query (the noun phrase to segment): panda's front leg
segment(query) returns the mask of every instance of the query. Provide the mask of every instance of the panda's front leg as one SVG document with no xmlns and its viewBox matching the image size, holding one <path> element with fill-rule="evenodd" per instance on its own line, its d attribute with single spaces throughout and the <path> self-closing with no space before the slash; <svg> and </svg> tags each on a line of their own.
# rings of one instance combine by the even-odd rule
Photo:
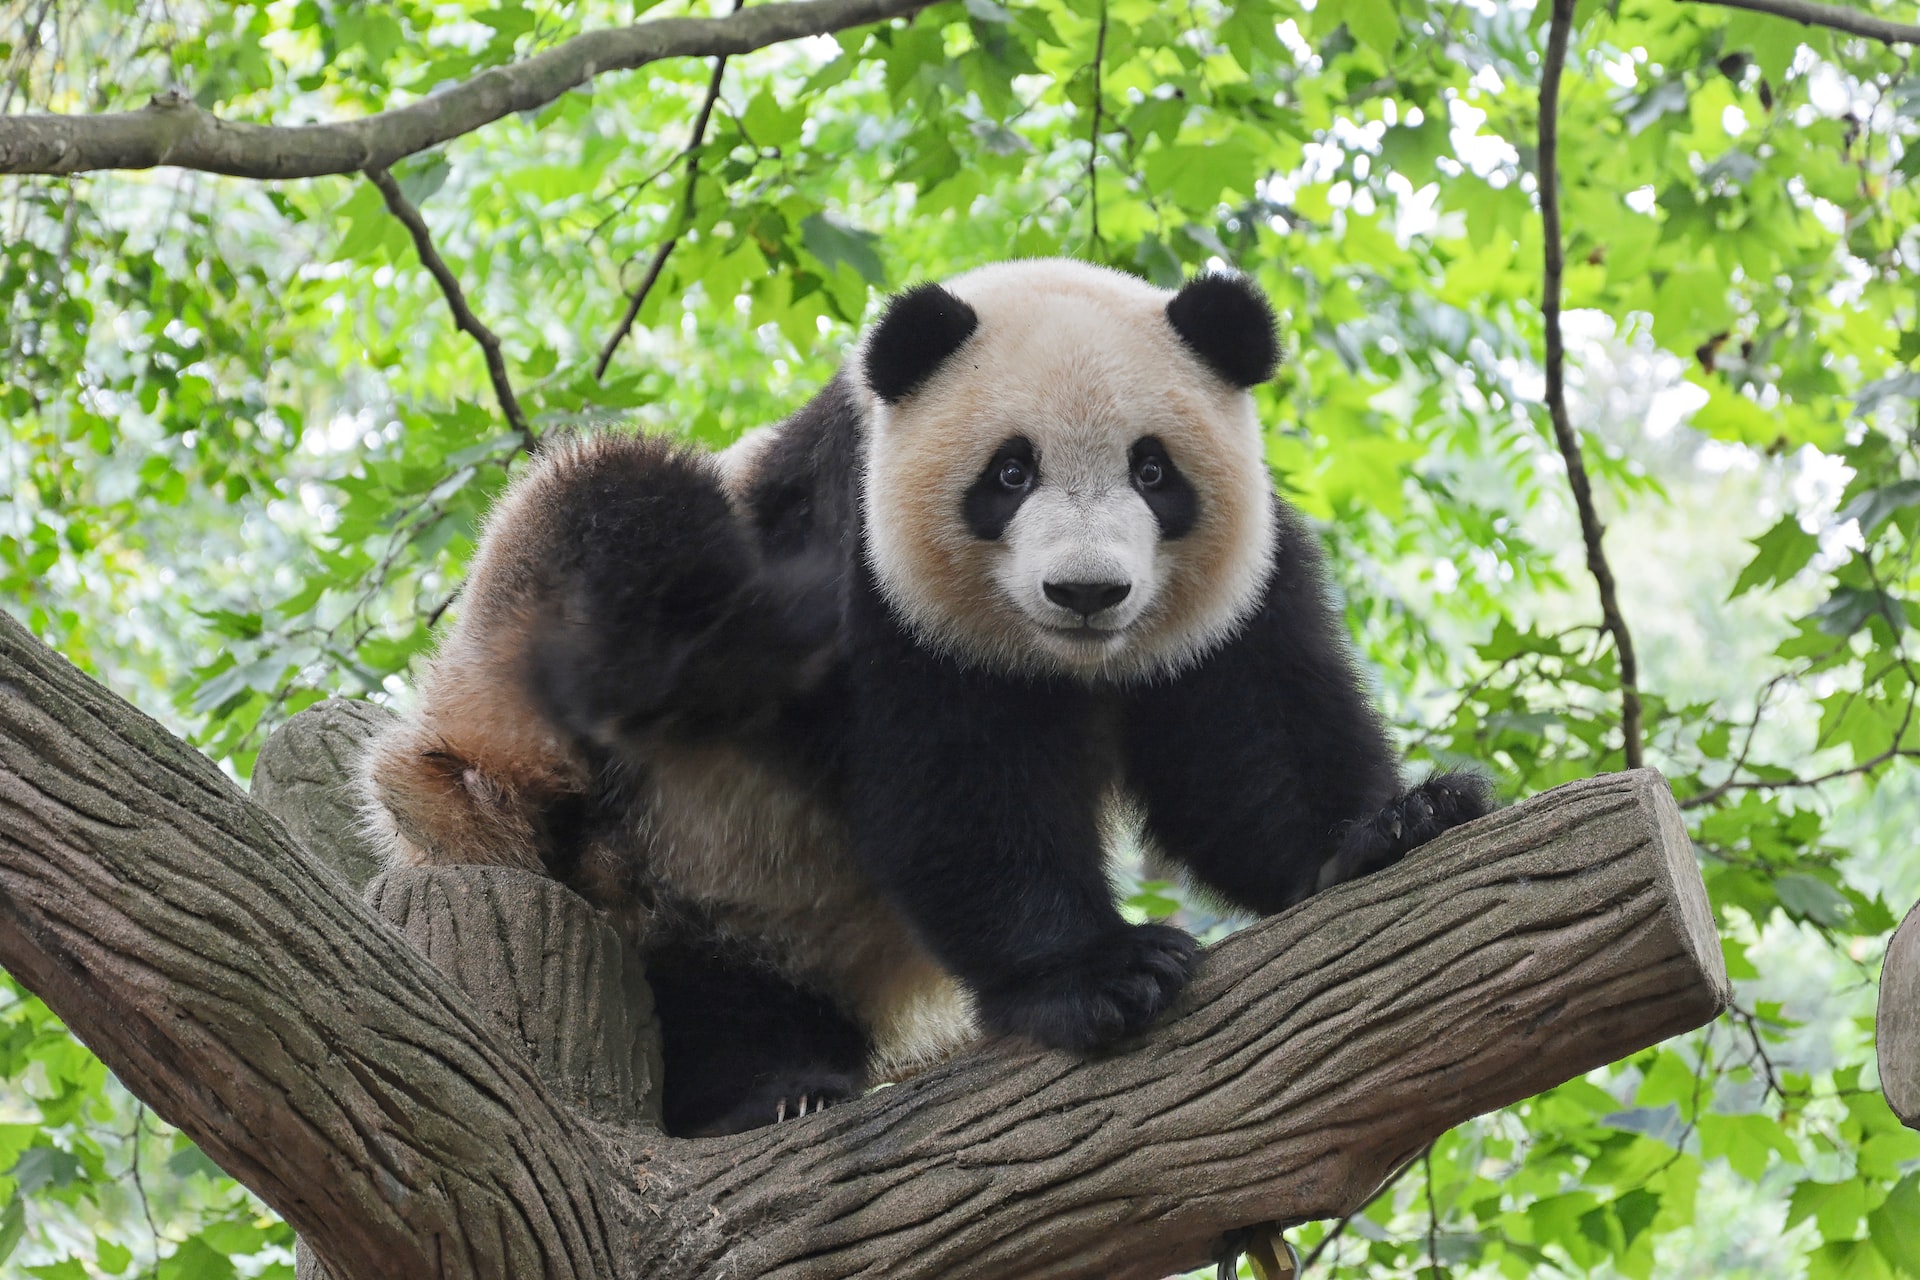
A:
<svg viewBox="0 0 1920 1280">
<path fill-rule="evenodd" d="M 849 808 L 856 848 L 863 865 L 934 955 L 972 990 L 984 1027 L 1083 1053 L 1140 1033 L 1174 1003 L 1191 975 L 1196 949 L 1192 938 L 1175 928 L 1129 925 L 1116 911 L 1105 875 L 1097 805 L 1107 778 L 1086 693 L 1072 688 L 943 673 L 930 661 L 908 657 L 863 691 L 849 758 Z"/>
<path fill-rule="evenodd" d="M 1494 800 L 1487 780 L 1471 773 L 1441 774 L 1404 790 L 1384 725 L 1365 691 L 1349 642 L 1328 597 L 1317 544 L 1299 516 L 1281 507 L 1273 568 L 1258 607 L 1236 635 L 1188 670 L 1125 694 L 1123 743 L 1127 784 L 1145 805 L 1148 833 L 1165 853 L 1186 864 L 1201 882 L 1236 905 L 1263 914 L 1276 912 L 1319 890 L 1382 869 L 1441 832 L 1490 812 Z"/>
</svg>

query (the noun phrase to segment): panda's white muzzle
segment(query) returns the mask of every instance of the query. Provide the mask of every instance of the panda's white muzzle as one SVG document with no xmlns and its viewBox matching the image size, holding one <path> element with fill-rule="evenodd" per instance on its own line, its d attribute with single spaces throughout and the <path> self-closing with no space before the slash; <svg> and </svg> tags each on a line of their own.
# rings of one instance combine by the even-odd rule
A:
<svg viewBox="0 0 1920 1280">
<path fill-rule="evenodd" d="M 1089 493 L 1074 493 L 1057 486 L 1043 486 L 1024 502 L 1004 534 L 1006 553 L 996 574 L 1000 587 L 1029 621 L 1060 645 L 1106 649 L 1146 610 L 1156 592 L 1155 553 L 1159 540 L 1158 525 L 1149 507 L 1130 486 L 1114 485 Z"/>
</svg>

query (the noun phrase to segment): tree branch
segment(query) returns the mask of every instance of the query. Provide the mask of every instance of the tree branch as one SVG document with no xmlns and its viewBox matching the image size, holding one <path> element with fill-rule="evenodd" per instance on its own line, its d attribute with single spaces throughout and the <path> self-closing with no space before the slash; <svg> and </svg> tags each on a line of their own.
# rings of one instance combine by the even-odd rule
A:
<svg viewBox="0 0 1920 1280">
<path fill-rule="evenodd" d="M 495 395 L 510 426 L 520 437 L 523 451 L 534 453 L 539 444 L 526 419 L 511 384 L 498 337 L 473 312 L 456 277 L 438 253 L 423 218 L 385 168 L 371 168 L 365 174 L 382 195 L 390 211 L 409 232 L 422 263 L 437 282 L 460 330 L 470 335 L 481 348 Z"/>
<path fill-rule="evenodd" d="M 406 1280 L 477 1273 L 442 1251 L 497 1252 L 522 1275 L 621 1276 L 606 1228 L 612 1187 L 585 1122 L 558 1101 L 525 1058 L 496 1042 L 483 1018 L 423 955 L 310 858 L 211 763 L 34 641 L 15 620 L 0 613 L 0 964 L 48 1003 L 143 1102 L 188 1133 L 214 1161 L 259 1194 L 352 1280 Z"/>
<path fill-rule="evenodd" d="M 715 59 L 707 90 L 684 150 L 686 173 L 682 204 L 677 229 L 658 246 L 642 279 L 630 296 L 622 318 L 602 348 L 595 369 L 595 380 L 602 380 L 617 348 L 630 331 L 645 300 L 658 280 L 668 257 L 694 215 L 699 170 L 699 155 L 715 104 L 719 99 L 728 58 L 723 55 Z M 735 0 L 734 12 L 738 14 L 745 0 Z"/>
<path fill-rule="evenodd" d="M 1692 3 L 1707 3 L 1777 16 L 1808 26 L 1819 26 L 1888 43 L 1920 44 L 1920 25 L 1892 21 L 1852 8 L 1815 2 L 1811 0 L 1683 0 Z"/>
<path fill-rule="evenodd" d="M 1718 941 L 1685 830 L 1662 780 L 1648 770 L 1576 783 L 1443 836 L 1391 869 L 1324 893 L 1211 949 L 1180 1014 L 1129 1050 L 1089 1060 L 1002 1043 L 818 1116 L 712 1141 L 669 1140 L 645 1124 L 652 1024 L 636 974 L 586 904 L 545 877 L 480 867 L 394 873 L 373 885 L 371 910 L 203 759 L 0 618 L 0 962 L 51 1005 L 133 1090 L 290 1220 L 334 1277 L 765 1277 L 806 1280 L 881 1274 L 897 1280 L 1145 1280 L 1206 1262 L 1232 1227 L 1345 1214 L 1443 1130 L 1710 1019 L 1728 998 Z M 388 920 L 448 967 L 442 974 Z"/>
<path fill-rule="evenodd" d="M 1565 353 L 1561 322 L 1564 263 L 1557 179 L 1557 121 L 1560 87 L 1576 0 L 1553 0 L 1548 47 L 1541 80 L 1538 135 L 1538 182 L 1544 229 L 1545 256 L 1542 310 L 1545 333 L 1546 399 L 1557 445 L 1564 460 L 1579 517 L 1588 568 L 1597 585 L 1604 626 L 1614 640 L 1620 670 L 1624 759 L 1629 769 L 1642 767 L 1642 716 L 1635 649 L 1619 604 L 1615 581 L 1602 544 L 1603 528 L 1596 510 L 1578 439 L 1569 419 L 1564 386 Z"/>
<path fill-rule="evenodd" d="M 1920 905 L 1916 906 L 1896 929 L 1884 958 L 1876 1018 L 1876 1050 L 1882 1090 L 1892 1110 L 1909 1128 L 1920 1129 Z"/>
<path fill-rule="evenodd" d="M 389 168 L 399 160 L 476 130 L 511 113 L 536 110 L 601 73 L 632 69 L 666 57 L 738 55 L 774 44 L 910 15 L 929 0 L 789 0 L 714 18 L 668 18 L 582 34 L 521 62 L 493 68 L 411 104 L 356 120 L 296 126 L 263 126 L 221 120 L 175 91 L 159 95 L 138 111 L 85 116 L 38 114 L 0 117 L 0 173 L 62 174 L 101 169 L 140 169 L 165 165 L 255 179 L 290 179 Z"/>
<path fill-rule="evenodd" d="M 1090 227 L 1089 248 L 1097 252 L 1101 243 L 1097 165 L 1103 109 L 1103 67 L 1109 20 L 1106 0 L 1101 0 L 1095 50 L 1091 68 L 1092 74 L 1092 108 L 1087 166 L 1089 191 Z"/>
</svg>

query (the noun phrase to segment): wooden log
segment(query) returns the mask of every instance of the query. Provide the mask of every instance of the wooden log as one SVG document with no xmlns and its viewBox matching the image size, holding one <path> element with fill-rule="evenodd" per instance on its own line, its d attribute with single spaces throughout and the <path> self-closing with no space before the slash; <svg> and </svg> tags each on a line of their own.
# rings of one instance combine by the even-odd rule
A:
<svg viewBox="0 0 1920 1280">
<path fill-rule="evenodd" d="M 1877 1006 L 1876 1051 L 1883 1092 L 1892 1110 L 1906 1126 L 1920 1130 L 1920 905 L 1915 906 L 1896 930 L 1885 954 Z"/>
<path fill-rule="evenodd" d="M 623 1090 L 616 1065 L 633 1023 L 546 1007 L 527 1026 L 568 1024 L 596 1047 L 535 1066 L 530 1038 L 503 1032 L 499 1009 L 556 998 L 551 984 L 487 979 L 477 1003 L 196 755 L 0 620 L 0 961 L 50 1002 L 135 1090 L 286 1216 L 340 1277 L 677 1277 L 1157 1277 L 1207 1261 L 1228 1228 L 1335 1215 L 1357 1208 L 1392 1170 L 1446 1128 L 1707 1021 L 1728 999 L 1718 942 L 1679 814 L 1659 775 L 1646 770 L 1572 784 L 1449 834 L 1388 871 L 1332 890 L 1213 947 L 1181 1011 L 1138 1043 L 1093 1061 L 1001 1042 L 851 1105 L 751 1133 L 703 1141 L 667 1140 L 641 1121 L 599 1121 Z M 470 868 L 420 873 L 458 927 L 468 900 L 498 904 L 508 886 Z M 585 1102 L 548 1079 L 560 1061 L 601 1064 L 607 1084 Z M 576 945 L 554 936 L 601 926 L 570 908 L 546 908 L 544 956 Z"/>
<path fill-rule="evenodd" d="M 250 794 L 253 801 L 275 815 L 301 846 L 360 890 L 382 870 L 381 858 L 363 829 L 353 777 L 356 764 L 373 734 L 393 715 L 375 704 L 360 700 L 330 699 L 301 712 L 271 734 L 255 760 Z"/>
</svg>

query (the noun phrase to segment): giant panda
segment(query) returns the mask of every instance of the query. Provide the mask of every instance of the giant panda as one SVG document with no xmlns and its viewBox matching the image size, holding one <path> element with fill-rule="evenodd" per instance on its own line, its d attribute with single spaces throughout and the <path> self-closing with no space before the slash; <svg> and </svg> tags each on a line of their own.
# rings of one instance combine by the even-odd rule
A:
<svg viewBox="0 0 1920 1280">
<path fill-rule="evenodd" d="M 800 411 L 716 456 L 645 435 L 591 434 L 550 442 L 489 515 L 452 630 L 419 677 L 413 707 L 372 745 L 363 774 L 369 813 L 397 864 L 504 864 L 553 875 L 631 922 L 644 942 L 663 1038 L 665 1125 L 680 1136 L 734 1132 L 847 1099 L 873 1079 L 935 1059 L 978 1028 L 1089 1054 L 1138 1034 L 1176 1002 L 1196 962 L 1193 938 L 1164 924 L 1128 924 L 1112 902 L 1105 854 L 1127 828 L 1225 903 L 1263 914 L 1375 869 L 1490 807 L 1484 780 L 1445 774 L 1403 791 L 1382 721 L 1363 691 L 1311 531 L 1271 490 L 1250 388 L 1271 377 L 1280 354 L 1269 304 L 1246 278 L 1206 273 L 1173 292 L 1092 264 L 1045 259 L 990 266 L 895 296 L 835 378 Z"/>
</svg>

